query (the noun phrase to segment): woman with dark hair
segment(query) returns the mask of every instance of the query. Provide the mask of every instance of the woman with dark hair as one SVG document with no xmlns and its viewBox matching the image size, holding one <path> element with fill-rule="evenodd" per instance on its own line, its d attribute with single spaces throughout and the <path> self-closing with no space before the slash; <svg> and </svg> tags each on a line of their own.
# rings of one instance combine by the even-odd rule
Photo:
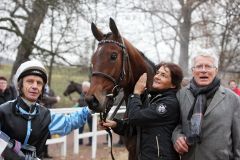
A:
<svg viewBox="0 0 240 160">
<path fill-rule="evenodd" d="M 181 82 L 183 78 L 183 74 L 181 68 L 177 65 L 173 63 L 161 63 L 155 67 L 157 67 L 157 71 L 153 82 L 151 91 L 146 90 L 146 86 L 147 76 L 145 72 L 138 81 L 135 86 L 133 94 L 130 95 L 128 99 L 128 113 L 128 119 L 124 120 L 120 120 L 116 119 L 112 120 L 106 120 L 106 122 L 100 122 L 100 125 L 104 128 L 108 127 L 112 128 L 115 133 L 126 136 L 136 135 L 141 139 L 137 141 L 138 160 L 157 160 L 161 159 L 166 160 L 180 160 L 178 153 L 174 150 L 173 145 L 171 141 L 172 132 L 177 125 L 179 121 L 179 117 L 180 113 L 179 104 L 176 97 L 176 93 L 181 87 Z M 128 131 L 132 130 L 132 132 Z"/>
</svg>

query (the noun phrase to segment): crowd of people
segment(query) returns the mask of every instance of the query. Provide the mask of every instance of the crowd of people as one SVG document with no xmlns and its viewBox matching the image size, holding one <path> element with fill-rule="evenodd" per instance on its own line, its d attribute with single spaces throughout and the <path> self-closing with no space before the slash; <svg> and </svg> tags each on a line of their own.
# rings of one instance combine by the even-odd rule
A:
<svg viewBox="0 0 240 160">
<path fill-rule="evenodd" d="M 240 91 L 236 80 L 230 80 L 227 88 L 221 84 L 221 79 L 217 77 L 218 71 L 218 58 L 212 54 L 203 53 L 193 57 L 191 65 L 192 77 L 183 81 L 183 73 L 181 68 L 176 64 L 168 62 L 163 62 L 156 65 L 157 72 L 155 74 L 151 90 L 146 90 L 147 75 L 145 73 L 140 77 L 135 86 L 133 92 L 128 98 L 128 105 L 127 119 L 117 118 L 112 120 L 100 121 L 99 126 L 104 129 L 110 128 L 116 133 L 123 136 L 137 136 L 137 147 L 136 152 L 138 160 L 204 160 L 235 160 L 240 159 Z M 30 151 L 35 152 L 35 157 L 50 157 L 47 150 L 46 141 L 52 134 L 67 135 L 74 129 L 79 128 L 79 133 L 83 133 L 83 128 L 86 122 L 92 131 L 92 118 L 91 113 L 86 104 L 84 97 L 90 87 L 90 83 L 87 81 L 82 82 L 82 93 L 78 101 L 78 105 L 81 109 L 68 115 L 54 113 L 49 110 L 52 106 L 60 101 L 60 97 L 55 95 L 48 86 L 48 78 L 46 69 L 41 62 L 34 60 L 23 62 L 18 68 L 14 77 L 14 82 L 15 86 L 8 85 L 8 81 L 6 77 L 0 75 L 0 128 L 3 133 L 10 137 L 11 143 L 1 155 L 5 159 L 20 159 Z M 88 145 L 91 145 L 93 139 L 89 138 Z M 78 143 L 82 144 L 81 139 Z"/>
</svg>

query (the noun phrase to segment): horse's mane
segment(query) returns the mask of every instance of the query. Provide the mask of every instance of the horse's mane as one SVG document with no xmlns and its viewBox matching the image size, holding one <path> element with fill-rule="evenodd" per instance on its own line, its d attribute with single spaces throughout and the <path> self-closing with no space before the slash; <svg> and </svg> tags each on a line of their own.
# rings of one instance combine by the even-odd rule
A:
<svg viewBox="0 0 240 160">
<path fill-rule="evenodd" d="M 112 35 L 112 32 L 108 32 L 108 33 L 103 35 L 104 38 L 106 39 Z"/>
<path fill-rule="evenodd" d="M 150 65 L 154 70 L 155 71 L 156 71 L 156 67 L 155 63 L 150 60 L 150 59 L 146 57 L 144 53 L 138 49 L 137 49 L 140 54 L 144 59 L 145 60 L 149 63 L 147 64 L 151 64 Z"/>
</svg>

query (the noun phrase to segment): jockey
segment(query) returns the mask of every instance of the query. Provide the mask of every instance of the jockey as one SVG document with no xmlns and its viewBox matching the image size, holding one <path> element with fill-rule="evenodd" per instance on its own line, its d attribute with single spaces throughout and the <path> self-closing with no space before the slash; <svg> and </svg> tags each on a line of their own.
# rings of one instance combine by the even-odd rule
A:
<svg viewBox="0 0 240 160">
<path fill-rule="evenodd" d="M 12 149 L 17 153 L 21 152 L 23 148 L 30 145 L 36 148 L 36 155 L 39 156 L 43 152 L 43 148 L 49 135 L 55 134 L 64 135 L 68 135 L 71 131 L 84 125 L 90 112 L 88 108 L 84 107 L 79 110 L 68 115 L 52 113 L 50 110 L 43 106 L 38 103 L 41 99 L 43 94 L 44 88 L 48 80 L 47 72 L 44 66 L 40 62 L 35 60 L 32 60 L 22 63 L 16 72 L 14 82 L 19 93 L 19 96 L 15 100 L 9 101 L 5 103 L 0 106 L 0 126 L 1 132 L 3 132 L 9 136 L 13 143 Z M 6 159 L 5 155 L 1 155 Z"/>
</svg>

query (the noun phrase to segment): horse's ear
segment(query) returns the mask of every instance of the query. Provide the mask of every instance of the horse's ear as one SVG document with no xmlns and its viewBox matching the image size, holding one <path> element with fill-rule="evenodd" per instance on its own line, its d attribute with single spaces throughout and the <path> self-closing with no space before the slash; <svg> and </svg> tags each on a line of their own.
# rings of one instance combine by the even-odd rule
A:
<svg viewBox="0 0 240 160">
<path fill-rule="evenodd" d="M 113 34 L 116 38 L 119 38 L 120 36 L 119 32 L 114 20 L 111 18 L 110 19 L 109 26 Z"/>
<path fill-rule="evenodd" d="M 96 26 L 92 21 L 91 25 L 91 29 L 94 36 L 98 41 L 101 41 L 102 40 L 104 36 L 102 32 L 96 27 Z"/>
</svg>

